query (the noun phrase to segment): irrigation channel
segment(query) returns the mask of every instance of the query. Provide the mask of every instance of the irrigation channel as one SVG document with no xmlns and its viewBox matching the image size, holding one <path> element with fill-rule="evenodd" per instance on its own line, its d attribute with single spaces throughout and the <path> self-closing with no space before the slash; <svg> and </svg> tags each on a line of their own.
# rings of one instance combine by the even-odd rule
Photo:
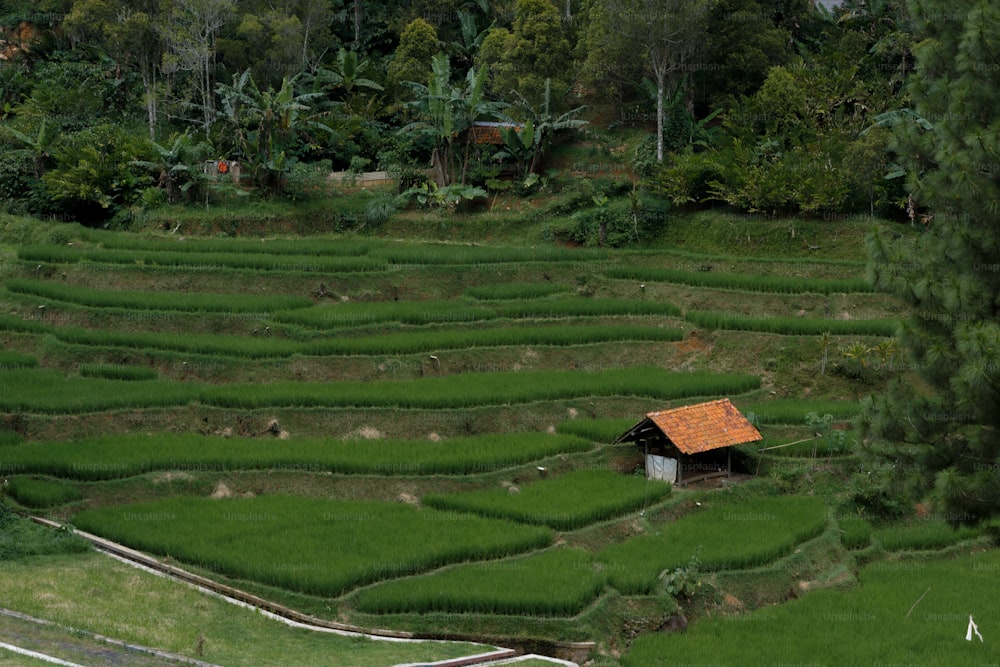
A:
<svg viewBox="0 0 1000 667">
<path fill-rule="evenodd" d="M 186 584 L 202 592 L 216 596 L 232 604 L 253 608 L 270 617 L 292 626 L 347 636 L 365 637 L 372 640 L 401 642 L 456 641 L 483 643 L 485 638 L 461 634 L 435 635 L 392 630 L 364 628 L 311 616 L 174 566 L 120 544 L 42 517 L 28 516 L 33 522 L 55 529 L 70 530 L 87 540 L 99 550 L 124 563 Z M 597 646 L 592 642 L 562 642 L 509 638 L 504 643 L 513 644 L 515 648 L 500 648 L 473 655 L 417 665 L 399 665 L 395 667 L 448 667 L 516 665 L 518 661 L 531 658 L 549 661 L 554 665 L 576 667 L 589 656 Z"/>
</svg>

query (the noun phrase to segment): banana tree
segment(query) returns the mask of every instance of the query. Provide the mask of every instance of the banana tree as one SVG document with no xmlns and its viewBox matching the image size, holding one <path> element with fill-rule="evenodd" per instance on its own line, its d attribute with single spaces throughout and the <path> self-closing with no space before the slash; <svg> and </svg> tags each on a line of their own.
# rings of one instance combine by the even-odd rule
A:
<svg viewBox="0 0 1000 667">
<path fill-rule="evenodd" d="M 33 136 L 8 127 L 3 128 L 5 133 L 22 146 L 8 152 L 13 157 L 22 157 L 31 161 L 36 179 L 41 179 L 46 170 L 46 163 L 50 161 L 52 148 L 59 134 L 58 128 L 47 123 L 46 119 L 42 118 L 38 130 Z"/>
<path fill-rule="evenodd" d="M 131 163 L 152 173 L 157 180 L 157 186 L 165 191 L 168 202 L 172 203 L 183 197 L 189 196 L 190 190 L 199 182 L 201 175 L 199 165 L 211 154 L 211 147 L 207 142 L 194 140 L 188 131 L 182 133 L 175 133 L 165 146 L 151 140 L 147 141 L 151 154 L 147 160 L 133 160 Z"/>
<path fill-rule="evenodd" d="M 497 154 L 497 158 L 501 160 L 510 159 L 519 167 L 519 177 L 523 177 L 530 173 L 538 148 L 536 140 L 541 135 L 536 132 L 532 121 L 528 120 L 519 131 L 517 127 L 499 127 L 499 133 L 504 145 L 504 150 Z"/>
<path fill-rule="evenodd" d="M 419 133 L 433 139 L 432 164 L 435 182 L 441 187 L 454 182 L 465 183 L 469 158 L 473 144 L 471 129 L 476 121 L 488 117 L 499 117 L 506 104 L 487 100 L 484 91 L 487 74 L 486 68 L 470 68 L 463 82 L 457 85 L 451 82 L 451 67 L 447 54 L 439 52 L 432 60 L 432 72 L 426 85 L 414 82 L 406 82 L 414 94 L 414 99 L 405 106 L 416 116 L 416 120 L 402 128 L 401 132 L 406 134 Z"/>
<path fill-rule="evenodd" d="M 517 141 L 507 142 L 505 137 L 505 147 L 509 152 L 512 148 L 516 151 L 530 147 L 531 153 L 527 163 L 526 173 L 535 173 L 545 151 L 549 148 L 556 133 L 572 129 L 578 129 L 587 125 L 587 121 L 577 117 L 586 110 L 586 106 L 580 106 L 558 115 L 553 113 L 551 103 L 551 79 L 546 78 L 541 107 L 535 108 L 522 96 L 514 91 L 520 99 L 517 105 L 519 115 L 527 119 Z M 500 135 L 504 139 L 504 131 Z"/>
<path fill-rule="evenodd" d="M 272 194 L 279 189 L 282 179 L 295 161 L 292 152 L 311 131 L 332 133 L 332 129 L 319 121 L 312 105 L 325 95 L 321 92 L 295 94 L 293 81 L 286 77 L 277 91 L 272 88 L 262 91 L 257 87 L 248 68 L 241 76 L 234 76 L 233 86 L 221 84 L 216 88 L 222 101 L 222 108 L 226 124 L 232 132 L 233 149 L 239 153 L 247 163 L 252 179 L 266 194 Z"/>
</svg>

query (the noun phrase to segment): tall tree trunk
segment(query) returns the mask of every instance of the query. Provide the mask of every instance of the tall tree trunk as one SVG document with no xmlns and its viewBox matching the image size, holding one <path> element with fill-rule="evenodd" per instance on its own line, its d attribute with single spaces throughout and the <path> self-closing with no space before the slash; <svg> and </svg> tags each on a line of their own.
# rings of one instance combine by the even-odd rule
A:
<svg viewBox="0 0 1000 667">
<path fill-rule="evenodd" d="M 656 72 L 657 86 L 657 162 L 663 162 L 663 140 L 664 118 L 664 97 L 665 77 L 662 72 Z"/>
</svg>

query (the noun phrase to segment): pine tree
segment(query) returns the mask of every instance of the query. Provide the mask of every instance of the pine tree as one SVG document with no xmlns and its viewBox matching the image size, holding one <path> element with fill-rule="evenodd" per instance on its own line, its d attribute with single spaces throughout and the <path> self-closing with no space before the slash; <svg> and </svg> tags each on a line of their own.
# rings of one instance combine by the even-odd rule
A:
<svg viewBox="0 0 1000 667">
<path fill-rule="evenodd" d="M 917 70 L 909 85 L 917 122 L 897 124 L 897 155 L 910 168 L 912 196 L 918 207 L 927 209 L 927 229 L 908 240 L 875 235 L 869 239 L 869 275 L 878 287 L 896 293 L 912 306 L 913 314 L 901 329 L 900 339 L 916 371 L 896 381 L 884 394 L 867 399 L 862 424 L 867 449 L 877 455 L 900 489 L 934 501 L 935 509 L 952 524 L 969 523 L 1000 512 L 1000 226 L 1000 5 L 993 0 L 910 0 L 910 9 L 921 41 L 916 48 Z"/>
</svg>

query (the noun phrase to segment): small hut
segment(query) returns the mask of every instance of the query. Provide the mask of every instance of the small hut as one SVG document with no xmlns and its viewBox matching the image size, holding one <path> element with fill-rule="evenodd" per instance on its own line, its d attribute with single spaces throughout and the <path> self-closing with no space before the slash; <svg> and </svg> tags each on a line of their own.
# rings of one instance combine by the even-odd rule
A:
<svg viewBox="0 0 1000 667">
<path fill-rule="evenodd" d="M 714 401 L 667 410 L 648 413 L 644 419 L 616 439 L 615 443 L 632 442 L 643 449 L 647 479 L 658 479 L 681 485 L 712 477 L 731 474 L 731 446 L 758 441 L 763 438 L 757 430 L 727 398 Z"/>
</svg>

